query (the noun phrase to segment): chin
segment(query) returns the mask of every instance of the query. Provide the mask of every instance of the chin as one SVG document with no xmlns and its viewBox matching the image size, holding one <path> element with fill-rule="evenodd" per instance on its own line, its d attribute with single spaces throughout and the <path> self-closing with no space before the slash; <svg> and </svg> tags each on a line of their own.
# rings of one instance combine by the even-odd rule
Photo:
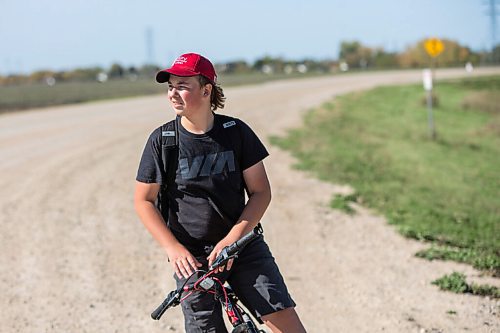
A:
<svg viewBox="0 0 500 333">
<path fill-rule="evenodd" d="M 175 115 L 183 115 L 185 113 L 183 108 L 181 107 L 172 107 L 173 111 L 177 114 Z"/>
</svg>

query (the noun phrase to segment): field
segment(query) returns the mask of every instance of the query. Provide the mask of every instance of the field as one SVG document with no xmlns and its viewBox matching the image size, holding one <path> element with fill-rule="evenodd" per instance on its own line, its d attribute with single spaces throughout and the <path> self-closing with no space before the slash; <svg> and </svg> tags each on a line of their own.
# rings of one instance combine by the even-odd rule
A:
<svg viewBox="0 0 500 333">
<path fill-rule="evenodd" d="M 0 113 L 4 112 L 57 105 L 81 103 L 98 100 L 112 99 L 157 94 L 164 92 L 166 88 L 165 85 L 157 84 L 152 76 L 151 78 L 141 78 L 136 80 L 122 79 L 111 80 L 106 82 L 101 83 L 96 81 L 88 82 L 63 82 L 50 86 L 44 83 L 4 86 L 0 86 Z M 261 73 L 249 73 L 251 74 L 230 75 L 222 75 L 219 80 L 224 87 L 241 85 L 246 84 L 254 84 L 276 80 L 303 77 L 311 77 L 325 75 L 320 73 L 296 74 L 287 75 L 283 74 L 268 75 Z"/>
<path fill-rule="evenodd" d="M 381 213 L 406 236 L 430 242 L 433 246 L 429 250 L 418 252 L 419 256 L 431 259 L 450 259 L 469 263 L 480 269 L 487 270 L 498 276 L 500 272 L 500 173 L 500 76 L 474 79 L 464 79 L 439 83 L 436 88 L 438 106 L 433 109 L 438 139 L 433 140 L 428 136 L 427 115 L 424 91 L 420 85 L 381 87 L 367 92 L 353 93 L 336 99 L 308 113 L 303 127 L 290 131 L 286 137 L 274 138 L 273 142 L 291 151 L 300 159 L 297 166 L 301 169 L 310 170 L 322 179 L 336 183 L 349 184 L 355 188 L 355 193 L 345 196 L 334 196 L 332 206 L 353 214 L 352 201 L 366 205 Z"/>
</svg>

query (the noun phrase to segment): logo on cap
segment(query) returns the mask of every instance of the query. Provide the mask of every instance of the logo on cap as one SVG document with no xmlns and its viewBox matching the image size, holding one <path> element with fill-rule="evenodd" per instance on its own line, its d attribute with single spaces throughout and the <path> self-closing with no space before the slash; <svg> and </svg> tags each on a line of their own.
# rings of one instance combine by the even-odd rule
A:
<svg viewBox="0 0 500 333">
<path fill-rule="evenodd" d="M 183 56 L 179 56 L 174 62 L 173 65 L 178 64 L 182 65 L 186 63 L 188 60 L 188 58 Z"/>
</svg>

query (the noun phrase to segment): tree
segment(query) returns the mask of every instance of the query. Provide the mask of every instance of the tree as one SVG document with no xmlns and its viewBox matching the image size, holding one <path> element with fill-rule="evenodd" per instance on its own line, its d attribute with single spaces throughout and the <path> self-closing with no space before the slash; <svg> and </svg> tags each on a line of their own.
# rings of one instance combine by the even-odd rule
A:
<svg viewBox="0 0 500 333">
<path fill-rule="evenodd" d="M 434 61 L 436 65 L 445 67 L 452 66 L 463 65 L 467 62 L 477 63 L 479 59 L 478 55 L 474 53 L 467 47 L 461 45 L 457 42 L 446 39 L 441 39 L 444 45 L 444 49 L 442 53 L 434 59 L 426 53 L 425 46 L 426 39 L 423 39 L 407 49 L 397 57 L 400 66 L 405 68 L 412 67 L 427 67 Z"/>
<path fill-rule="evenodd" d="M 396 53 L 385 52 L 381 47 L 380 49 L 376 49 L 373 55 L 373 66 L 379 68 L 393 68 L 398 66 L 398 62 L 397 55 Z"/>
<path fill-rule="evenodd" d="M 114 63 L 109 70 L 108 74 L 110 78 L 119 78 L 123 77 L 124 73 L 124 69 L 123 68 L 120 64 L 116 63 Z"/>
<path fill-rule="evenodd" d="M 62 73 L 62 79 L 66 81 L 91 81 L 95 80 L 98 73 L 102 72 L 102 69 L 99 67 L 94 67 L 92 68 L 77 68 L 71 71 L 69 71 Z"/>
<path fill-rule="evenodd" d="M 284 72 L 284 70 L 286 63 L 282 58 L 274 58 L 270 56 L 266 56 L 264 57 L 256 60 L 253 66 L 253 69 L 260 71 L 262 71 L 268 73 L 280 73 Z"/>
<path fill-rule="evenodd" d="M 56 74 L 52 71 L 48 70 L 41 70 L 39 71 L 34 72 L 29 76 L 29 80 L 32 82 L 42 82 L 47 79 L 52 77 L 53 79 L 55 75 Z"/>
<path fill-rule="evenodd" d="M 220 70 L 221 74 L 222 72 L 227 73 L 247 73 L 251 71 L 251 67 L 248 65 L 246 61 L 242 60 L 235 60 L 237 61 L 228 62 L 222 65 L 217 65 L 216 67 Z"/>
<path fill-rule="evenodd" d="M 350 68 L 365 68 L 373 64 L 373 57 L 374 51 L 370 48 L 363 46 L 360 42 L 356 41 L 345 41 L 341 43 L 339 55 L 339 59 L 346 62 Z"/>
<path fill-rule="evenodd" d="M 139 75 L 139 76 L 150 77 L 154 77 L 156 74 L 160 69 L 157 65 L 151 64 L 144 64 L 144 65 L 140 67 L 138 71 Z"/>
</svg>

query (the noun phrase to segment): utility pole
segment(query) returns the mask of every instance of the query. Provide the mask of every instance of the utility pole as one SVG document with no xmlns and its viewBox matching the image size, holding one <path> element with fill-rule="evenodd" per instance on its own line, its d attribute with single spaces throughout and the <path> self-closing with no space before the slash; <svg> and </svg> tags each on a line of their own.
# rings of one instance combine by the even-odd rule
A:
<svg viewBox="0 0 500 333">
<path fill-rule="evenodd" d="M 154 60 L 153 35 L 153 31 L 151 27 L 148 27 L 145 32 L 146 46 L 147 64 L 154 64 Z"/>
<path fill-rule="evenodd" d="M 498 13 L 497 12 L 497 5 L 496 0 L 489 0 L 487 4 L 488 5 L 488 9 L 486 14 L 490 17 L 491 40 L 491 51 L 495 47 L 497 42 L 496 38 L 497 26 L 497 17 Z"/>
</svg>

